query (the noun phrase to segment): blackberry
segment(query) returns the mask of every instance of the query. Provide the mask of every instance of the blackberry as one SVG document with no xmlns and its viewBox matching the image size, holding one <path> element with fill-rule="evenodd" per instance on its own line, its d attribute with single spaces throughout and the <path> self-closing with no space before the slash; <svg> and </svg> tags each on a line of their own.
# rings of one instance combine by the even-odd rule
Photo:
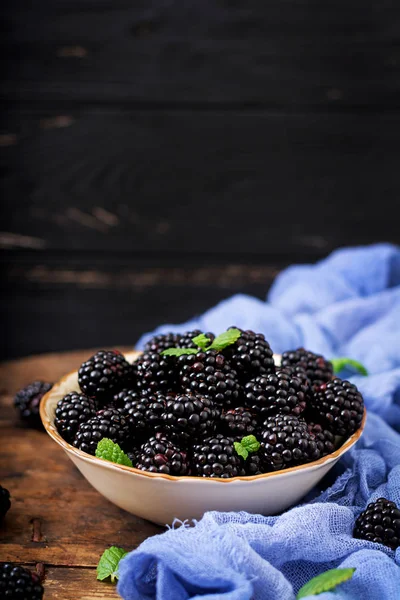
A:
<svg viewBox="0 0 400 600">
<path fill-rule="evenodd" d="M 193 342 L 193 338 L 194 338 L 203 333 L 201 330 L 194 330 L 185 333 L 182 335 L 178 346 L 181 348 L 196 348 L 196 346 Z M 215 338 L 215 334 L 208 332 L 204 334 L 210 341 L 211 344 Z"/>
<path fill-rule="evenodd" d="M 262 417 L 272 414 L 292 414 L 298 416 L 306 409 L 306 395 L 307 389 L 299 378 L 292 375 L 283 369 L 279 369 L 274 373 L 263 376 L 258 376 L 247 383 L 244 388 L 245 404 L 254 412 L 258 414 Z"/>
<path fill-rule="evenodd" d="M 77 392 L 73 392 L 68 394 L 58 402 L 55 414 L 55 419 L 54 423 L 56 428 L 60 434 L 67 442 L 72 443 L 73 440 L 81 423 L 87 422 L 88 420 L 96 415 L 96 405 L 94 400 L 84 395 Z"/>
<path fill-rule="evenodd" d="M 360 514 L 356 520 L 353 535 L 354 538 L 362 539 L 385 545 L 394 550 L 400 546 L 400 511 L 395 503 L 384 498 L 381 498 L 369 504 L 366 509 Z"/>
<path fill-rule="evenodd" d="M 268 463 L 264 458 L 262 454 L 258 453 L 251 453 L 245 461 L 245 469 L 246 475 L 250 476 L 259 475 L 267 472 L 271 470 Z"/>
<path fill-rule="evenodd" d="M 176 441 L 186 447 L 191 440 L 213 434 L 216 427 L 216 420 L 219 416 L 219 412 L 215 406 L 212 400 L 201 395 L 189 392 L 187 393 L 167 397 L 167 403 L 163 418 L 166 427 L 172 440 Z"/>
<path fill-rule="evenodd" d="M 200 477 L 223 478 L 223 479 L 241 476 L 245 474 L 243 459 L 238 455 L 234 447 L 234 438 L 225 436 L 221 434 L 218 434 L 204 439 L 193 446 L 192 453 L 192 466 L 193 474 Z"/>
<path fill-rule="evenodd" d="M 160 353 L 165 350 L 174 347 L 179 347 L 182 336 L 178 334 L 170 332 L 165 334 L 160 334 L 153 337 L 145 344 L 144 348 L 144 352 L 149 353 Z"/>
<path fill-rule="evenodd" d="M 136 373 L 138 390 L 142 393 L 146 393 L 160 391 L 170 391 L 176 384 L 176 370 L 175 372 L 176 361 L 174 357 L 165 357 L 155 352 L 149 352 L 141 354 L 133 365 Z"/>
<path fill-rule="evenodd" d="M 200 351 L 195 354 L 179 356 L 178 361 L 178 368 L 180 368 L 181 382 L 182 388 L 186 391 L 190 391 L 211 398 L 218 405 L 224 407 L 228 407 L 237 405 L 240 398 L 240 387 L 237 378 L 237 373 L 233 370 L 223 354 L 219 353 L 214 350 L 209 350 L 204 352 Z"/>
<path fill-rule="evenodd" d="M 40 399 L 52 388 L 53 384 L 40 381 L 35 381 L 17 392 L 14 398 L 14 405 L 19 412 L 20 418 L 29 425 L 38 428 L 42 427 L 39 411 Z"/>
<path fill-rule="evenodd" d="M 315 416 L 317 421 L 322 424 L 333 433 L 340 436 L 353 434 L 360 427 L 364 412 L 364 404 L 363 397 L 354 384 L 347 381 L 337 378 L 323 384 L 311 395 L 309 400 L 310 410 L 310 415 Z"/>
<path fill-rule="evenodd" d="M 189 466 L 186 453 L 165 437 L 162 433 L 158 433 L 142 445 L 138 453 L 136 468 L 140 470 L 171 475 L 180 476 L 189 474 Z"/>
<path fill-rule="evenodd" d="M 318 386 L 331 380 L 333 376 L 333 365 L 321 355 L 308 351 L 303 348 L 299 348 L 296 350 L 284 352 L 282 355 L 281 364 L 282 367 L 290 366 L 305 372 L 310 382 L 314 386 Z"/>
<path fill-rule="evenodd" d="M 153 394 L 148 393 L 147 395 L 132 391 L 124 391 L 119 393 L 114 399 L 122 415 L 126 418 L 133 436 L 137 440 L 154 434 L 161 429 L 162 423 L 162 418 L 166 405 L 166 397 L 160 392 Z"/>
<path fill-rule="evenodd" d="M 11 507 L 10 494 L 8 490 L 0 485 L 0 521 L 3 519 L 10 508 Z"/>
<path fill-rule="evenodd" d="M 43 597 L 44 589 L 40 583 L 40 579 L 38 575 L 22 567 L 10 563 L 0 564 L 0 598 L 12 600 L 41 600 Z"/>
<path fill-rule="evenodd" d="M 308 431 L 307 427 L 307 423 L 303 420 L 293 415 L 275 415 L 267 418 L 262 427 L 261 439 L 260 440 L 261 446 L 260 453 L 270 470 L 279 470 L 306 463 L 316 460 L 321 456 L 316 442 Z"/>
<path fill-rule="evenodd" d="M 241 330 L 241 337 L 233 344 L 229 346 L 223 351 L 225 355 L 229 360 L 243 382 L 245 382 L 255 377 L 275 372 L 275 366 L 273 357 L 273 353 L 263 334 L 254 332 L 250 330 L 245 331 Z"/>
<path fill-rule="evenodd" d="M 316 443 L 321 457 L 325 456 L 332 453 L 336 448 L 335 440 L 335 436 L 328 430 L 324 428 L 319 424 L 315 423 L 308 423 L 307 426 L 308 431 Z"/>
<path fill-rule="evenodd" d="M 109 438 L 114 442 L 119 444 L 122 449 L 126 448 L 130 440 L 130 432 L 127 420 L 117 409 L 109 408 L 100 411 L 93 417 L 86 422 L 80 425 L 75 438 L 73 445 L 84 452 L 94 455 L 99 441 L 103 438 Z"/>
<path fill-rule="evenodd" d="M 90 397 L 94 397 L 99 401 L 104 401 L 108 399 L 127 384 L 132 376 L 132 367 L 127 361 L 121 352 L 117 350 L 108 351 L 102 350 L 95 354 L 82 364 L 78 372 L 78 379 L 79 385 L 83 393 Z"/>
<path fill-rule="evenodd" d="M 223 412 L 220 418 L 220 429 L 229 436 L 237 437 L 241 437 L 249 435 L 254 435 L 257 429 L 258 425 L 257 419 L 254 412 L 250 409 L 245 407 L 237 407 Z"/>
<path fill-rule="evenodd" d="M 126 453 L 130 460 L 131 460 L 133 467 L 137 467 L 136 466 L 140 452 L 140 449 L 138 448 L 134 448 L 130 451 Z"/>
</svg>

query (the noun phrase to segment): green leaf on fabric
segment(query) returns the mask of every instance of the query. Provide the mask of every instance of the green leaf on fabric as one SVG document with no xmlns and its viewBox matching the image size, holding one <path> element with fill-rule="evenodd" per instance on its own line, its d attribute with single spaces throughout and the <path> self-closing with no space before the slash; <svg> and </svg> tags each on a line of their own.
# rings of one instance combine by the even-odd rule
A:
<svg viewBox="0 0 400 600">
<path fill-rule="evenodd" d="M 325 572 L 315 577 L 305 584 L 299 591 L 296 597 L 297 600 L 300 600 L 309 596 L 317 595 L 335 589 L 340 584 L 350 579 L 353 575 L 356 569 L 354 568 L 346 568 L 344 569 L 333 569 Z"/>
</svg>

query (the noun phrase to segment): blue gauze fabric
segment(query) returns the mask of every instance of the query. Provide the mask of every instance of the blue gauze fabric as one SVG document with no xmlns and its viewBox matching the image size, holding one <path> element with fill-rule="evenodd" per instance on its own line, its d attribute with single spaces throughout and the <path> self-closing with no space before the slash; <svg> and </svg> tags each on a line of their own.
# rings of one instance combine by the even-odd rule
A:
<svg viewBox="0 0 400 600">
<path fill-rule="evenodd" d="M 317 596 L 319 600 L 400 600 L 400 548 L 395 552 L 384 546 L 351 538 L 355 518 L 370 502 L 382 496 L 400 504 L 400 248 L 383 244 L 370 247 L 341 249 L 316 265 L 290 267 L 277 277 L 266 302 L 243 295 L 237 295 L 221 303 L 198 318 L 179 326 L 167 325 L 156 329 L 157 333 L 173 330 L 180 331 L 197 328 L 218 333 L 231 325 L 264 333 L 276 353 L 302 346 L 330 357 L 349 356 L 364 363 L 371 375 L 349 377 L 363 393 L 368 411 L 367 424 L 362 438 L 327 476 L 318 490 L 314 490 L 301 504 L 278 516 L 209 512 L 193 527 L 179 527 L 148 539 L 121 562 L 118 591 L 125 600 L 194 600 L 294 600 L 298 589 L 311 578 L 331 568 L 357 567 L 353 578 L 332 591 Z M 140 340 L 141 346 L 148 339 L 147 335 Z"/>
</svg>

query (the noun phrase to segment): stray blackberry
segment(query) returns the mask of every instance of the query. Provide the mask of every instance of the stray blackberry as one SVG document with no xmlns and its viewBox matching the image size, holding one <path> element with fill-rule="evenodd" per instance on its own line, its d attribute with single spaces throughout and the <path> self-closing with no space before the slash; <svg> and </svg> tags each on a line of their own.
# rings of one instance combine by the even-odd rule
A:
<svg viewBox="0 0 400 600">
<path fill-rule="evenodd" d="M 317 444 L 311 435 L 308 431 L 306 422 L 293 415 L 277 415 L 268 417 L 261 428 L 261 448 L 259 452 L 268 466 L 270 470 L 279 470 L 310 462 L 320 458 L 320 452 Z"/>
<path fill-rule="evenodd" d="M 176 361 L 174 357 L 166 357 L 154 352 L 144 353 L 133 363 L 137 379 L 136 383 L 138 390 L 142 393 L 146 393 L 160 391 L 170 391 L 176 384 L 176 374 L 175 369 Z"/>
<path fill-rule="evenodd" d="M 0 564 L 0 598 L 12 600 L 41 600 L 43 597 L 44 589 L 40 583 L 40 579 L 38 575 L 20 566 L 17 566 L 10 563 Z"/>
<path fill-rule="evenodd" d="M 79 385 L 83 393 L 90 397 L 94 397 L 99 401 L 104 401 L 110 398 L 117 392 L 129 383 L 132 376 L 132 368 L 125 358 L 122 353 L 116 350 L 109 351 L 101 350 L 95 354 L 82 364 L 78 372 L 78 379 Z"/>
<path fill-rule="evenodd" d="M 201 351 L 195 354 L 179 356 L 178 361 L 178 368 L 180 368 L 181 380 L 181 385 L 184 390 L 193 392 L 211 398 L 218 405 L 224 407 L 228 407 L 237 405 L 240 399 L 240 387 L 237 378 L 237 374 L 231 367 L 224 355 L 213 350 Z"/>
<path fill-rule="evenodd" d="M 241 437 L 249 435 L 254 435 L 257 429 L 258 425 L 257 419 L 254 412 L 250 409 L 245 407 L 237 407 L 223 412 L 220 418 L 220 429 L 229 436 L 236 437 Z"/>
<path fill-rule="evenodd" d="M 165 350 L 174 347 L 180 347 L 180 342 L 182 335 L 170 332 L 165 334 L 160 334 L 153 337 L 145 344 L 144 348 L 144 352 L 149 353 L 160 353 Z"/>
<path fill-rule="evenodd" d="M 311 416 L 315 415 L 318 422 L 325 425 L 327 429 L 340 436 L 345 435 L 349 435 L 358 430 L 361 424 L 364 412 L 364 403 L 362 395 L 354 385 L 347 381 L 337 378 L 321 385 L 309 398 L 310 412 Z"/>
<path fill-rule="evenodd" d="M 232 368 L 236 370 L 240 378 L 245 382 L 255 377 L 275 372 L 275 366 L 273 357 L 273 353 L 263 334 L 259 333 L 257 334 L 250 330 L 245 331 L 241 330 L 241 337 L 233 344 L 227 347 L 223 352 L 232 364 Z"/>
<path fill-rule="evenodd" d="M 58 402 L 55 414 L 55 419 L 54 423 L 56 428 L 60 434 L 67 442 L 72 443 L 80 424 L 86 422 L 96 415 L 96 405 L 94 400 L 76 392 L 71 392 Z"/>
<path fill-rule="evenodd" d="M 8 490 L 0 485 L 0 521 L 3 519 L 10 508 L 11 507 L 10 494 Z"/>
<path fill-rule="evenodd" d="M 153 394 L 149 393 L 146 395 L 133 391 L 125 391 L 119 394 L 114 398 L 117 406 L 126 419 L 128 423 L 133 436 L 136 441 L 155 434 L 162 427 L 162 418 L 166 405 L 166 398 L 162 393 L 158 392 Z"/>
<path fill-rule="evenodd" d="M 142 445 L 138 453 L 136 468 L 140 470 L 177 476 L 189 475 L 189 467 L 186 453 L 179 448 L 162 434 L 158 433 Z"/>
<path fill-rule="evenodd" d="M 381 498 L 369 504 L 366 509 L 358 517 L 355 523 L 353 534 L 353 538 L 364 539 L 373 542 L 382 544 L 387 546 L 394 550 L 400 546 L 400 511 L 395 503 L 384 498 Z"/>
<path fill-rule="evenodd" d="M 262 417 L 272 414 L 288 414 L 299 415 L 306 409 L 306 396 L 307 388 L 302 384 L 301 380 L 282 369 L 278 369 L 275 373 L 257 377 L 248 382 L 244 388 L 245 404 L 254 412 L 258 414 Z"/>
<path fill-rule="evenodd" d="M 193 446 L 192 455 L 192 464 L 193 474 L 202 477 L 221 478 L 225 479 L 245 475 L 243 459 L 237 453 L 234 447 L 234 438 L 225 436 L 221 434 L 217 434 L 204 439 Z"/>
<path fill-rule="evenodd" d="M 319 424 L 315 423 L 308 423 L 307 428 L 312 437 L 315 441 L 319 450 L 321 458 L 322 457 L 332 453 L 336 448 L 335 441 L 335 437 L 333 433 L 328 430 L 324 428 Z"/>
<path fill-rule="evenodd" d="M 297 350 L 289 351 L 282 353 L 281 366 L 284 367 L 288 366 L 305 371 L 306 374 L 310 382 L 313 386 L 318 386 L 331 380 L 333 376 L 333 367 L 331 363 L 322 356 L 306 350 L 303 348 L 298 348 Z"/>
<path fill-rule="evenodd" d="M 211 435 L 214 433 L 216 426 L 216 420 L 219 416 L 219 412 L 215 406 L 212 400 L 201 395 L 188 392 L 188 393 L 167 397 L 167 405 L 163 417 L 164 421 L 172 441 L 176 441 L 186 447 L 191 440 Z"/>
<path fill-rule="evenodd" d="M 130 432 L 127 420 L 117 409 L 109 408 L 99 411 L 95 416 L 79 426 L 73 445 L 84 452 L 94 455 L 99 441 L 104 438 L 109 438 L 114 442 L 119 444 L 122 449 L 126 449 L 130 438 Z"/>
<path fill-rule="evenodd" d="M 194 338 L 203 333 L 201 330 L 194 330 L 185 333 L 182 335 L 179 344 L 179 348 L 196 348 L 196 346 L 193 342 L 193 338 Z M 208 332 L 204 334 L 210 341 L 211 344 L 215 338 L 215 334 Z"/>
<path fill-rule="evenodd" d="M 14 405 L 19 412 L 20 418 L 29 425 L 35 427 L 42 427 L 39 411 L 40 399 L 52 388 L 53 384 L 40 381 L 35 381 L 24 388 L 18 391 L 14 398 Z"/>
</svg>

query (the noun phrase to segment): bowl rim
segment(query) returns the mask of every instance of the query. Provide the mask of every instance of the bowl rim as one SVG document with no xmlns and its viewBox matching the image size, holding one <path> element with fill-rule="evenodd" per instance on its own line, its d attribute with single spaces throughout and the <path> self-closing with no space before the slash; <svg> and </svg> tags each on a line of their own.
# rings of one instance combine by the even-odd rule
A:
<svg viewBox="0 0 400 600">
<path fill-rule="evenodd" d="M 141 476 L 178 482 L 181 481 L 198 481 L 228 484 L 237 481 L 251 481 L 284 475 L 295 472 L 312 468 L 316 468 L 326 463 L 337 459 L 351 448 L 360 438 L 364 430 L 367 416 L 367 412 L 365 407 L 362 421 L 359 429 L 348 438 L 345 443 L 332 453 L 312 462 L 276 471 L 250 476 L 240 476 L 224 479 L 220 478 L 202 477 L 198 477 L 189 475 L 181 476 L 176 476 L 160 473 L 154 473 L 111 462 L 86 453 L 76 448 L 64 440 L 60 435 L 52 422 L 47 415 L 47 404 L 54 393 L 68 378 L 77 373 L 77 370 L 73 370 L 61 377 L 45 395 L 41 399 L 39 408 L 41 420 L 45 430 L 50 437 L 68 453 L 75 455 L 79 459 L 96 465 L 114 470 L 124 471 Z M 141 353 L 137 351 L 133 351 L 124 355 L 135 356 Z"/>
</svg>

